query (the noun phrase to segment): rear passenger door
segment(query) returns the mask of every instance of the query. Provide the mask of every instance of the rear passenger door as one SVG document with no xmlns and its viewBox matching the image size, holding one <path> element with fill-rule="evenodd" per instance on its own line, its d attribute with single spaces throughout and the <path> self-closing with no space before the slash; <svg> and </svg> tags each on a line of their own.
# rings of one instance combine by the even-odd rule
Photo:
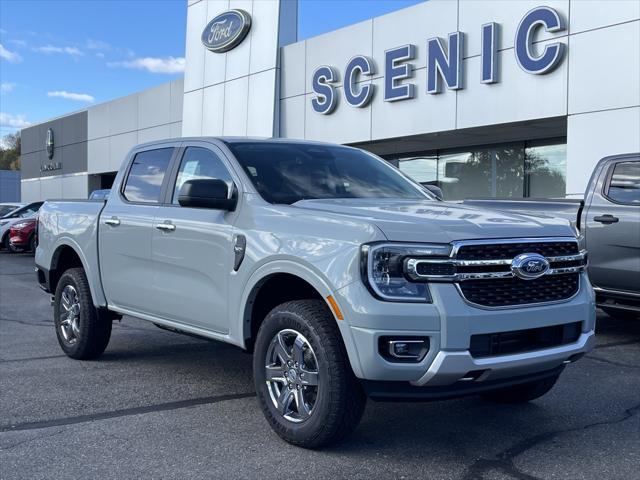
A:
<svg viewBox="0 0 640 480">
<path fill-rule="evenodd" d="M 147 314 L 151 308 L 153 276 L 153 265 L 151 259 L 151 243 L 154 220 L 161 200 L 165 191 L 172 158 L 176 150 L 173 144 L 140 151 L 134 153 L 125 173 L 120 173 L 124 178 L 118 191 L 113 190 L 100 217 L 99 234 L 99 251 L 101 275 L 104 292 L 110 306 Z"/>
<path fill-rule="evenodd" d="M 627 158 L 611 164 L 604 174 L 604 181 L 598 183 L 586 216 L 586 237 L 589 254 L 589 274 L 593 284 L 597 287 L 613 290 L 636 291 L 640 290 L 640 158 Z"/>
<path fill-rule="evenodd" d="M 155 272 L 153 283 L 153 305 L 157 316 L 186 325 L 226 334 L 229 330 L 227 301 L 229 280 L 233 267 L 233 226 L 237 213 L 211 209 L 181 207 L 178 202 L 178 195 L 183 184 L 186 180 L 212 178 L 224 180 L 232 191 L 239 183 L 222 151 L 212 144 L 201 142 L 184 142 L 163 204 L 158 209 L 152 236 L 152 256 Z"/>
</svg>

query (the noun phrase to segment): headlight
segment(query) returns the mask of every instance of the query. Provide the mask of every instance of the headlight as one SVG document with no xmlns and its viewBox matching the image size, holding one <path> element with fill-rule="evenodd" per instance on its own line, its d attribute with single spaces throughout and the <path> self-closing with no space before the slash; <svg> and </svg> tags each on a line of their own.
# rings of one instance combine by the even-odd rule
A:
<svg viewBox="0 0 640 480">
<path fill-rule="evenodd" d="M 27 222 L 20 222 L 13 225 L 12 224 L 12 228 L 16 229 L 20 229 L 25 227 L 29 225 L 29 223 Z"/>
<path fill-rule="evenodd" d="M 412 282 L 406 277 L 406 261 L 413 258 L 447 257 L 451 250 L 451 245 L 435 244 L 411 244 L 389 243 L 377 243 L 362 245 L 362 258 L 361 263 L 363 280 L 373 295 L 382 300 L 401 302 L 431 302 L 431 297 L 426 283 Z"/>
<path fill-rule="evenodd" d="M 3 226 L 7 224 L 8 222 L 9 224 L 9 220 L 0 220 L 0 226 Z"/>
</svg>

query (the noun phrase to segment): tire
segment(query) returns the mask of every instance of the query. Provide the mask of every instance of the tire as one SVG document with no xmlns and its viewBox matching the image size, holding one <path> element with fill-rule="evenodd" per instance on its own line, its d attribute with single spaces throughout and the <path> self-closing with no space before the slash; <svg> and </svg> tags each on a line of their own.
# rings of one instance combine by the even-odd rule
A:
<svg viewBox="0 0 640 480">
<path fill-rule="evenodd" d="M 29 240 L 29 244 L 28 251 L 35 254 L 37 245 L 36 247 L 35 235 L 32 235 Z"/>
<path fill-rule="evenodd" d="M 0 247 L 5 250 L 10 251 L 9 234 L 8 232 L 7 232 L 0 243 Z"/>
<path fill-rule="evenodd" d="M 112 325 L 111 319 L 99 314 L 98 310 L 94 307 L 86 275 L 82 268 L 71 268 L 62 275 L 57 285 L 54 300 L 54 323 L 58 341 L 65 354 L 71 358 L 85 360 L 97 358 L 103 353 L 109 343 Z"/>
<path fill-rule="evenodd" d="M 353 431 L 361 419 L 366 403 L 366 395 L 352 371 L 336 322 L 324 303 L 319 300 L 301 300 L 280 304 L 268 314 L 261 326 L 256 337 L 253 364 L 255 387 L 260 405 L 267 420 L 274 431 L 283 439 L 291 444 L 306 448 L 318 448 L 337 442 Z M 276 406 L 278 388 L 281 394 L 278 398 L 290 400 L 281 412 Z M 282 374 L 280 380 L 267 382 L 267 365 L 269 365 L 273 376 Z M 293 367 L 282 368 L 282 357 L 288 353 Z M 278 348 L 278 339 L 282 339 L 284 344 L 284 354 Z M 293 385 L 293 389 L 287 390 L 287 381 Z M 297 364 L 292 361 L 301 358 L 302 362 Z M 305 407 L 299 407 L 299 398 Z M 292 338 L 291 349 L 287 348 Z M 272 363 L 270 359 L 275 356 L 276 360 Z"/>
<path fill-rule="evenodd" d="M 10 243 L 9 242 L 8 250 L 9 252 L 14 253 L 22 253 L 24 250 L 21 248 L 15 246 Z"/>
<path fill-rule="evenodd" d="M 627 310 L 620 309 L 609 307 L 600 307 L 606 314 L 615 319 L 627 321 L 631 321 L 640 320 L 640 313 L 635 312 Z"/>
<path fill-rule="evenodd" d="M 504 404 L 517 404 L 529 402 L 542 396 L 549 392 L 558 380 L 559 374 L 536 381 L 493 391 L 483 394 L 482 397 L 492 402 Z"/>
</svg>

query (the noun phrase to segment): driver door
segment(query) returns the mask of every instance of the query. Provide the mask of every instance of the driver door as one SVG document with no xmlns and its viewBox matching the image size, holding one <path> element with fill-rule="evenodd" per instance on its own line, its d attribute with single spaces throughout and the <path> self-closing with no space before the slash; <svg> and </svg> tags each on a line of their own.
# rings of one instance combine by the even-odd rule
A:
<svg viewBox="0 0 640 480">
<path fill-rule="evenodd" d="M 234 179 L 224 154 L 215 145 L 203 142 L 184 142 L 164 202 L 158 209 L 152 234 L 152 260 L 154 267 L 153 291 L 155 315 L 169 320 L 219 333 L 229 332 L 227 300 L 229 280 L 233 266 L 233 232 L 236 213 L 221 210 L 183 207 L 178 204 L 178 196 L 183 183 L 188 180 L 209 178 L 222 179 L 228 184 L 231 193 L 234 184 L 239 185 Z"/>
</svg>

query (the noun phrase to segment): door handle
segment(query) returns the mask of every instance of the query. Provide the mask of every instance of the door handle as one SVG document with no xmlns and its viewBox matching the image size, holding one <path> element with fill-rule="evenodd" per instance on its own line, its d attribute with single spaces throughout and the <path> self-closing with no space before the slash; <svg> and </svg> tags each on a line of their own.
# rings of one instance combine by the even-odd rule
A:
<svg viewBox="0 0 640 480">
<path fill-rule="evenodd" d="M 163 231 L 167 231 L 167 232 L 171 231 L 175 231 L 176 227 L 175 225 L 168 223 L 161 223 L 156 225 L 156 229 Z"/>
<path fill-rule="evenodd" d="M 610 224 L 619 222 L 619 218 L 609 214 L 604 214 L 606 215 L 598 216 L 594 217 L 593 220 L 600 223 L 606 224 Z"/>
<path fill-rule="evenodd" d="M 115 216 L 108 219 L 103 222 L 107 225 L 115 227 L 116 226 L 120 225 L 121 221 L 116 217 Z"/>
</svg>

